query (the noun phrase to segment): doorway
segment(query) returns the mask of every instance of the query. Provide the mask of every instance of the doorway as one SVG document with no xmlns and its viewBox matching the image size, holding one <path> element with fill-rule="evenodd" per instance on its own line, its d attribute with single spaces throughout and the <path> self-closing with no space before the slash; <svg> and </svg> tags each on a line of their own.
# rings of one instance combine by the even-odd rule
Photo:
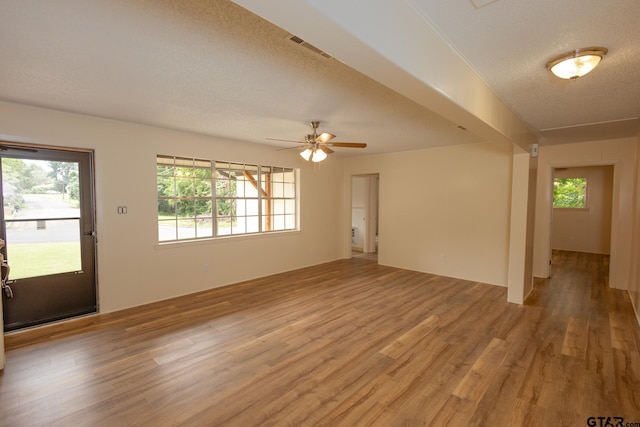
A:
<svg viewBox="0 0 640 427">
<path fill-rule="evenodd" d="M 609 256 L 611 252 L 614 188 L 614 165 L 595 165 L 588 166 L 556 167 L 552 169 L 552 197 L 550 234 L 550 259 L 554 260 L 557 251 L 563 251 L 604 255 Z M 555 262 L 550 262 L 548 275 L 552 275 Z"/>
<path fill-rule="evenodd" d="M 6 244 L 0 251 L 4 254 L 2 301 L 5 332 L 94 312 L 97 308 L 95 217 L 93 185 L 93 153 L 89 151 L 73 151 L 0 143 L 0 196 L 3 208 L 0 212 L 0 237 Z"/>
<path fill-rule="evenodd" d="M 351 229 L 351 241 L 352 257 L 359 257 L 377 260 L 378 248 L 378 207 L 379 185 L 379 174 L 369 174 L 352 176 L 351 189 L 351 216 L 352 220 Z"/>
</svg>

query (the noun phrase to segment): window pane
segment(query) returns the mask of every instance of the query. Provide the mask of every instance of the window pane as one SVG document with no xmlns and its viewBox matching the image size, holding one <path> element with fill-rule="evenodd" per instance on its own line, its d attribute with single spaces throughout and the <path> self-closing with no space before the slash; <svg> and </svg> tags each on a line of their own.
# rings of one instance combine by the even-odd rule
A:
<svg viewBox="0 0 640 427">
<path fill-rule="evenodd" d="M 271 187 L 272 187 L 271 197 L 281 198 L 284 194 L 284 183 L 278 182 L 274 182 Z"/>
<path fill-rule="evenodd" d="M 258 200 L 256 199 L 249 199 L 247 200 L 246 201 L 246 214 L 249 215 L 258 215 L 259 213 L 259 207 Z"/>
<path fill-rule="evenodd" d="M 171 199 L 158 199 L 158 219 L 164 219 L 175 218 L 176 214 L 176 205 L 175 200 Z"/>
<path fill-rule="evenodd" d="M 237 217 L 239 218 L 234 218 L 232 223 L 231 226 L 231 233 L 234 234 L 241 234 L 245 233 L 246 225 L 245 221 L 245 217 Z"/>
<path fill-rule="evenodd" d="M 173 176 L 169 177 L 163 177 L 159 176 L 157 179 L 157 189 L 159 197 L 170 197 L 175 196 L 175 179 Z"/>
<path fill-rule="evenodd" d="M 212 200 L 209 198 L 200 198 L 194 200 L 195 206 L 195 215 L 197 218 L 206 217 L 212 217 Z"/>
<path fill-rule="evenodd" d="M 175 170 L 175 175 L 178 177 L 191 177 L 195 176 L 194 172 L 194 168 L 190 167 L 176 167 Z"/>
<path fill-rule="evenodd" d="M 157 175 L 160 176 L 174 176 L 175 172 L 174 168 L 173 166 L 163 165 L 157 165 Z"/>
<path fill-rule="evenodd" d="M 238 217 L 247 215 L 246 214 L 246 201 L 243 199 L 237 199 L 239 200 L 235 200 L 236 214 Z"/>
<path fill-rule="evenodd" d="M 204 179 L 206 179 L 210 180 L 212 176 L 212 173 L 209 165 L 206 167 L 200 167 L 194 168 L 193 173 L 194 177 Z"/>
<path fill-rule="evenodd" d="M 285 201 L 283 200 L 276 199 L 272 201 L 272 213 L 275 214 L 281 214 L 285 213 Z"/>
<path fill-rule="evenodd" d="M 249 233 L 256 233 L 260 231 L 259 228 L 259 217 L 257 216 L 250 216 L 246 218 L 246 232 Z"/>
<path fill-rule="evenodd" d="M 201 219 L 197 220 L 197 238 L 206 237 L 213 237 L 213 223 L 211 218 L 207 218 L 205 219 Z"/>
<path fill-rule="evenodd" d="M 285 183 L 284 186 L 283 196 L 288 198 L 292 198 L 295 197 L 295 184 L 293 183 Z"/>
<path fill-rule="evenodd" d="M 158 231 L 159 241 L 169 241 L 177 239 L 177 220 L 162 220 L 158 222 Z"/>
<path fill-rule="evenodd" d="M 7 248 L 7 254 L 11 267 L 11 279 L 17 279 L 55 274 L 82 270 L 80 246 L 80 219 L 71 220 L 50 220 L 22 221 L 16 220 L 6 225 L 6 239 L 10 243 Z M 32 262 L 36 258 L 38 262 Z"/>
<path fill-rule="evenodd" d="M 231 180 L 227 179 L 220 179 L 216 181 L 216 196 L 221 197 L 236 197 L 236 181 Z"/>
<path fill-rule="evenodd" d="M 176 196 L 181 197 L 192 197 L 195 195 L 194 184 L 194 180 L 190 178 L 186 178 L 178 177 L 176 180 Z"/>
<path fill-rule="evenodd" d="M 273 218 L 273 230 L 283 230 L 285 227 L 284 219 L 284 215 L 274 215 Z"/>
<path fill-rule="evenodd" d="M 554 193 L 553 208 L 585 208 L 586 204 L 587 178 L 554 178 Z"/>
<path fill-rule="evenodd" d="M 287 200 L 285 200 L 285 207 L 284 212 L 287 214 L 295 214 L 295 207 L 296 205 L 295 200 L 289 199 Z"/>
<path fill-rule="evenodd" d="M 211 188 L 211 182 L 210 178 L 208 179 L 198 179 L 194 180 L 195 192 L 195 196 L 200 197 L 209 197 L 212 195 Z"/>
<path fill-rule="evenodd" d="M 218 217 L 217 220 L 217 235 L 221 236 L 224 235 L 230 235 L 231 233 L 231 227 L 232 221 L 230 217 Z"/>
<path fill-rule="evenodd" d="M 195 217 L 195 201 L 192 199 L 188 199 L 182 200 L 176 200 L 176 205 L 177 215 L 179 218 L 190 217 L 192 218 Z"/>
<path fill-rule="evenodd" d="M 196 232 L 195 234 L 196 227 L 194 219 L 179 219 L 178 222 L 178 229 L 177 227 L 178 235 L 178 239 L 192 239 L 196 237 Z"/>
<path fill-rule="evenodd" d="M 293 214 L 287 214 L 289 215 L 285 215 L 285 229 L 291 230 L 296 228 L 296 216 Z"/>
<path fill-rule="evenodd" d="M 217 199 L 216 202 L 217 208 L 216 212 L 218 217 L 230 217 L 235 216 L 237 211 L 236 206 L 236 199 Z"/>
<path fill-rule="evenodd" d="M 244 184 L 244 196 L 247 197 L 258 197 L 258 191 L 257 189 L 251 181 L 245 181 Z"/>
</svg>

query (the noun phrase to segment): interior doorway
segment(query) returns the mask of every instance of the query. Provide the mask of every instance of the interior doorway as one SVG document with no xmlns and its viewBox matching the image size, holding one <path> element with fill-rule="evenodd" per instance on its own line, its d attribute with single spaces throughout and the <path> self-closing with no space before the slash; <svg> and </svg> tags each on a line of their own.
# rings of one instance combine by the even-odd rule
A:
<svg viewBox="0 0 640 427">
<path fill-rule="evenodd" d="M 614 165 L 596 165 L 589 166 L 555 167 L 552 171 L 552 191 L 550 251 L 552 261 L 557 251 L 564 251 L 611 256 L 614 194 Z M 549 266 L 550 277 L 553 273 L 553 261 Z"/>
<path fill-rule="evenodd" d="M 351 241 L 352 257 L 363 257 L 377 260 L 378 250 L 378 221 L 379 199 L 379 174 L 367 174 L 365 175 L 356 175 L 352 176 L 351 185 Z"/>
</svg>

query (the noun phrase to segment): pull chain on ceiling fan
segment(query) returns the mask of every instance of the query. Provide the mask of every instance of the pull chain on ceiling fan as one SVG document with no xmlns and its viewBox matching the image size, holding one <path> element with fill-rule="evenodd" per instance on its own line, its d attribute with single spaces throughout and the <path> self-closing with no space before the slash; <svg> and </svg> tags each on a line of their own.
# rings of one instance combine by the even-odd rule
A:
<svg viewBox="0 0 640 427">
<path fill-rule="evenodd" d="M 325 132 L 318 134 L 319 121 L 313 121 L 309 123 L 313 133 L 305 136 L 303 141 L 296 141 L 271 138 L 266 139 L 276 141 L 294 142 L 300 144 L 305 144 L 306 148 L 299 154 L 305 161 L 319 162 L 327 158 L 327 155 L 335 152 L 329 147 L 360 148 L 364 148 L 368 145 L 366 143 L 348 142 L 330 142 L 337 136 L 331 133 Z"/>
</svg>

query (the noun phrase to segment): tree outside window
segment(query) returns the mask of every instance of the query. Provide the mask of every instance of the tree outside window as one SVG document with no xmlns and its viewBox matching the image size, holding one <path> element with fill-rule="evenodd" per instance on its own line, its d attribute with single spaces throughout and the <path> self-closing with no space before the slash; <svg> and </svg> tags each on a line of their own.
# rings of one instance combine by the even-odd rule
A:
<svg viewBox="0 0 640 427">
<path fill-rule="evenodd" d="M 554 178 L 554 188 L 553 208 L 583 209 L 587 207 L 587 178 Z"/>
</svg>

